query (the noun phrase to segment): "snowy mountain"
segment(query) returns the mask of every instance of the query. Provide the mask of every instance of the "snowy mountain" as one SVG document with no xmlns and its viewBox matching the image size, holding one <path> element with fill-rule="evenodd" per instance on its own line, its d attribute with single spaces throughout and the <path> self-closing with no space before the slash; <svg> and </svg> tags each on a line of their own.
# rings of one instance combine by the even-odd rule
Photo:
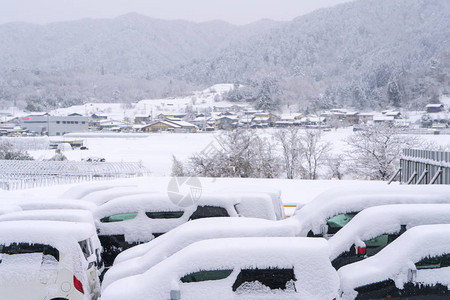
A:
<svg viewBox="0 0 450 300">
<path fill-rule="evenodd" d="M 266 20 L 243 26 L 236 26 L 218 21 L 198 24 L 184 21 L 167 21 L 152 19 L 135 13 L 109 20 L 84 20 L 44 25 L 13 23 L 0 25 L 0 109 L 15 101 L 31 110 L 48 110 L 58 107 L 95 101 L 114 102 L 135 102 L 141 99 L 172 96 L 223 82 L 238 82 L 254 88 L 256 97 L 261 97 L 259 91 L 264 89 L 264 83 L 269 82 L 275 94 L 264 94 L 265 99 L 271 99 L 275 103 L 288 104 L 297 109 L 352 106 L 358 109 L 396 107 L 421 109 L 427 102 L 436 101 L 438 94 L 450 92 L 450 0 L 358 0 L 330 8 L 322 9 L 289 22 L 281 23 Z"/>
</svg>

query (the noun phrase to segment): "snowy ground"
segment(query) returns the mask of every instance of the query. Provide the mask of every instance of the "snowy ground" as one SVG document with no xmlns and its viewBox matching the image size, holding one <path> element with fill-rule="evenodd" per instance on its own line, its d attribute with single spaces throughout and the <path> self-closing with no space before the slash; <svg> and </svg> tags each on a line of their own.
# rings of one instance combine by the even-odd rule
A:
<svg viewBox="0 0 450 300">
<path fill-rule="evenodd" d="M 78 150 L 64 151 L 64 153 L 69 160 L 79 161 L 89 156 L 103 157 L 110 162 L 134 162 L 141 161 L 151 172 L 153 176 L 171 176 L 172 156 L 175 155 L 179 160 L 184 161 L 195 153 L 198 153 L 207 148 L 210 143 L 214 141 L 216 135 L 221 135 L 220 131 L 213 133 L 154 133 L 147 135 L 136 135 L 106 134 L 103 139 L 102 134 L 71 134 L 69 139 L 83 139 L 89 150 Z M 346 148 L 345 139 L 349 137 L 353 133 L 352 128 L 345 128 L 322 133 L 324 140 L 331 143 L 333 148 L 332 153 L 335 154 L 343 152 Z M 450 144 L 450 137 L 447 135 L 421 135 L 420 138 L 427 141 L 436 143 L 437 145 L 446 146 Z M 54 154 L 54 150 L 37 150 L 28 152 L 37 159 L 51 158 Z M 268 129 L 266 130 L 257 130 L 256 133 L 268 136 L 272 133 L 274 129 Z"/>
</svg>

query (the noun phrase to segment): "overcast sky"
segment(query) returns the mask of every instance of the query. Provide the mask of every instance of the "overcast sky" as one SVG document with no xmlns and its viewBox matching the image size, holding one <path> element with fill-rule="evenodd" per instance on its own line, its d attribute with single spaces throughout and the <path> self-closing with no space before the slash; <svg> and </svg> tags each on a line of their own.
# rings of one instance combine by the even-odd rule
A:
<svg viewBox="0 0 450 300">
<path fill-rule="evenodd" d="M 47 23 L 87 18 L 111 18 L 131 12 L 135 12 L 155 18 L 168 19 L 180 19 L 198 22 L 220 19 L 235 24 L 245 24 L 265 18 L 276 20 L 291 20 L 296 17 L 322 7 L 332 6 L 350 0 L 0 0 L 0 23 L 20 21 L 43 24 Z"/>
</svg>

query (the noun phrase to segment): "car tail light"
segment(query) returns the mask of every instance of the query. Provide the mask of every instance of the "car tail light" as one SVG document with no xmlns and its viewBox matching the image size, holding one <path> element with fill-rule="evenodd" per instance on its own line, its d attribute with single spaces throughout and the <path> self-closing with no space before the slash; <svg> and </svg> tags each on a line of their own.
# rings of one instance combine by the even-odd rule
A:
<svg viewBox="0 0 450 300">
<path fill-rule="evenodd" d="M 357 254 L 360 255 L 365 255 L 366 253 L 366 247 L 357 247 Z"/>
<path fill-rule="evenodd" d="M 73 277 L 73 281 L 75 289 L 84 294 L 83 286 L 81 282 L 77 279 L 75 275 Z"/>
</svg>

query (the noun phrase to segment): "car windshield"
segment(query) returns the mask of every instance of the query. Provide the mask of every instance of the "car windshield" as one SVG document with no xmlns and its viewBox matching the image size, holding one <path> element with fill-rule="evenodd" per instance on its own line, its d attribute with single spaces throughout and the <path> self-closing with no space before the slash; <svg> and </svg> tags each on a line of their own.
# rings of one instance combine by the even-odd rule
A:
<svg viewBox="0 0 450 300">
<path fill-rule="evenodd" d="M 351 212 L 349 213 L 345 213 L 337 215 L 331 218 L 327 221 L 327 224 L 329 228 L 329 233 L 335 233 L 343 227 L 350 222 L 357 213 L 355 212 Z"/>
<path fill-rule="evenodd" d="M 59 262 L 59 251 L 53 247 L 48 245 L 41 244 L 19 243 L 13 243 L 8 245 L 0 245 L 0 253 L 5 254 L 11 255 L 20 254 L 39 253 L 43 253 L 43 255 L 49 255 L 53 257 Z"/>
</svg>

